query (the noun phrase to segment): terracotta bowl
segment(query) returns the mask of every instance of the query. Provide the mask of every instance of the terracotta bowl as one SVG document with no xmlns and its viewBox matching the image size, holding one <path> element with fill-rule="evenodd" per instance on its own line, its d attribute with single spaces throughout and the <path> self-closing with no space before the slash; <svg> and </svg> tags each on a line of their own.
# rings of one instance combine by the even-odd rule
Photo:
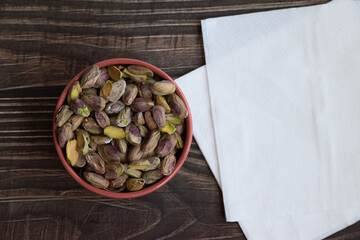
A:
<svg viewBox="0 0 360 240">
<path fill-rule="evenodd" d="M 133 198 L 142 196 L 150 193 L 158 189 L 163 186 L 172 179 L 182 166 L 189 152 L 192 139 L 192 118 L 189 106 L 184 95 L 173 79 L 160 69 L 148 63 L 139 60 L 123 58 L 119 58 L 115 59 L 110 59 L 96 63 L 100 68 L 112 65 L 140 65 L 148 68 L 161 78 L 173 82 L 176 86 L 176 92 L 184 102 L 187 108 L 189 113 L 186 119 L 186 136 L 184 145 L 180 157 L 177 161 L 174 171 L 168 176 L 164 177 L 157 182 L 139 191 L 133 192 L 121 192 L 119 193 L 107 191 L 94 187 L 81 178 L 68 163 L 65 158 L 64 154 L 58 143 L 56 136 L 56 125 L 55 118 L 59 108 L 61 107 L 66 99 L 68 90 L 73 83 L 78 80 L 86 69 L 85 69 L 75 76 L 68 84 L 63 91 L 59 99 L 54 113 L 53 124 L 53 136 L 56 150 L 63 165 L 69 174 L 81 185 L 85 188 L 97 194 L 112 198 Z"/>
</svg>

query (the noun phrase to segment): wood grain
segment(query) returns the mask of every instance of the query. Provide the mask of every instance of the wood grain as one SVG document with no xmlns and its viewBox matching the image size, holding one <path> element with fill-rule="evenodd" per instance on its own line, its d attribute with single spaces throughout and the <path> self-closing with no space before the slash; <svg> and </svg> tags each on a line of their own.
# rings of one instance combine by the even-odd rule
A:
<svg viewBox="0 0 360 240">
<path fill-rule="evenodd" d="M 226 223 L 224 214 L 221 192 L 194 140 L 189 156 L 182 169 L 166 186 L 148 196 L 129 200 L 113 200 L 94 195 L 80 186 L 66 173 L 57 156 L 52 142 L 51 121 L 57 98 L 69 80 L 87 65 L 109 58 L 126 57 L 147 61 L 159 67 L 175 78 L 180 76 L 204 64 L 204 56 L 200 23 L 201 19 L 282 8 L 319 4 L 327 0 L 310 0 L 288 1 L 275 0 L 175 1 L 129 1 L 101 0 L 87 1 L 1 0 L 0 5 L 0 172 L 0 239 L 246 239 L 237 223 Z M 360 222 L 330 237 L 329 239 L 358 239 L 360 235 Z"/>
</svg>

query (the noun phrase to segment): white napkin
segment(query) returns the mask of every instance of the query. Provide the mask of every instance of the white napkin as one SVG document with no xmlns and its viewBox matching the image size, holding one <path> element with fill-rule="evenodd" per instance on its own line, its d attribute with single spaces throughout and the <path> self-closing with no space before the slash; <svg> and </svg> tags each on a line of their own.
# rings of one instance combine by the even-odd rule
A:
<svg viewBox="0 0 360 240">
<path fill-rule="evenodd" d="M 325 5 L 211 19 L 202 22 L 209 88 L 217 151 L 227 220 L 231 221 L 246 220 L 305 213 L 358 206 L 360 202 L 360 146 L 360 47 L 360 13 L 359 4 L 349 0 L 331 2 Z"/>
<path fill-rule="evenodd" d="M 206 20 L 203 24 L 204 39 L 210 95 L 205 95 L 211 102 L 214 125 L 226 214 L 229 221 L 239 221 L 247 237 L 274 239 L 301 239 L 318 238 L 332 233 L 358 220 L 359 208 L 349 208 L 357 205 L 359 179 L 356 173 L 359 166 L 355 161 L 359 155 L 356 147 L 359 142 L 359 112 L 356 108 L 359 102 L 359 62 L 356 58 L 360 52 L 355 39 L 359 37 L 359 5 L 351 1 L 337 1 L 322 6 L 285 10 Z M 196 122 L 200 118 L 195 105 L 191 103 L 202 95 L 198 94 L 193 97 L 179 82 L 190 103 L 194 117 L 194 135 L 215 175 L 218 176 L 216 161 L 209 161 L 207 145 L 211 136 L 202 136 L 205 131 L 199 131 L 206 121 Z M 199 78 L 191 82 L 190 88 L 198 90 L 199 79 L 207 79 L 204 73 Z M 320 212 L 325 210 L 346 208 L 347 210 Z M 203 108 L 206 97 L 201 102 Z"/>
<path fill-rule="evenodd" d="M 328 211 L 318 213 L 271 218 L 262 218 L 251 221 L 239 221 L 241 228 L 248 239 L 277 239 L 321 239 L 334 233 L 360 220 L 360 207 L 340 210 Z M 206 71 L 205 66 L 203 66 L 175 80 L 186 96 L 191 108 L 194 126 L 193 130 L 195 139 L 221 188 L 220 176 L 213 128 L 213 124 L 210 105 L 210 99 Z"/>
</svg>

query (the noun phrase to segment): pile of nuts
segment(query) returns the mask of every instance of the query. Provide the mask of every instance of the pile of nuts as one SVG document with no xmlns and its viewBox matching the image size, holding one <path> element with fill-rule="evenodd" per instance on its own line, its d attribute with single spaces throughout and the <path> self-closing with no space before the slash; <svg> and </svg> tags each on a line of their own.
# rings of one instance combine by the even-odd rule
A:
<svg viewBox="0 0 360 240">
<path fill-rule="evenodd" d="M 93 65 L 85 71 L 80 80 L 73 83 L 70 88 L 67 95 L 67 103 L 60 108 L 56 116 L 57 132 L 57 139 L 61 148 L 65 148 L 66 159 L 71 166 L 79 169 L 79 175 L 92 185 L 98 188 L 116 192 L 125 191 L 138 191 L 172 173 L 176 164 L 176 152 L 184 146 L 183 138 L 185 127 L 184 119 L 189 115 L 183 100 L 175 93 L 176 86 L 169 80 L 161 80 L 148 68 L 136 65 L 122 66 L 113 65 L 100 69 L 97 65 Z"/>
</svg>

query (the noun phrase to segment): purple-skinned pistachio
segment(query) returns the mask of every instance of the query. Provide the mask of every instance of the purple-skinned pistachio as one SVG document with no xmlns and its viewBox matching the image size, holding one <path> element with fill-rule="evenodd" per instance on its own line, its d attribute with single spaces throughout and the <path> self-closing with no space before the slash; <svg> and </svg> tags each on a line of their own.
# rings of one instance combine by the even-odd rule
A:
<svg viewBox="0 0 360 240">
<path fill-rule="evenodd" d="M 131 110 L 135 112 L 144 112 L 148 111 L 154 106 L 154 102 L 152 100 L 144 98 L 136 98 L 133 102 L 131 106 Z"/>
<path fill-rule="evenodd" d="M 123 172 L 124 170 L 124 166 L 120 163 L 107 163 L 105 167 L 105 172 L 104 177 L 109 180 L 111 179 L 115 179 L 120 176 Z"/>
<path fill-rule="evenodd" d="M 152 115 L 154 120 L 156 123 L 158 127 L 163 128 L 166 126 L 165 109 L 165 108 L 159 105 L 157 105 L 153 107 L 151 111 L 152 111 Z"/>
<path fill-rule="evenodd" d="M 145 154 L 154 151 L 158 144 L 160 137 L 160 132 L 157 130 L 153 130 L 155 131 L 150 131 L 142 143 L 141 149 Z"/>
<path fill-rule="evenodd" d="M 101 111 L 105 108 L 106 104 L 106 100 L 103 98 L 99 96 L 95 95 L 85 95 L 81 98 L 92 110 L 97 111 Z"/>
<path fill-rule="evenodd" d="M 101 68 L 100 70 L 100 74 L 98 78 L 93 87 L 94 88 L 101 88 L 106 82 L 109 78 L 109 76 L 106 68 Z"/>
<path fill-rule="evenodd" d="M 92 169 L 99 174 L 104 174 L 105 172 L 105 163 L 104 161 L 95 151 L 91 150 L 92 151 L 88 151 L 88 153 L 84 155 L 86 161 L 90 168 Z"/>
<path fill-rule="evenodd" d="M 76 114 L 78 114 L 82 116 L 83 117 L 88 117 L 90 114 L 90 110 L 88 106 L 83 100 L 79 99 L 76 99 L 71 102 L 71 110 Z"/>
<path fill-rule="evenodd" d="M 63 105 L 59 110 L 56 116 L 56 121 L 57 127 L 60 127 L 65 124 L 72 115 L 73 113 L 68 105 Z"/>
<path fill-rule="evenodd" d="M 98 78 L 100 74 L 100 70 L 98 66 L 96 65 L 92 65 L 86 70 L 82 76 L 81 81 L 81 86 L 83 89 L 90 88 L 94 85 Z"/>
<path fill-rule="evenodd" d="M 114 103 L 110 102 L 107 104 L 104 110 L 109 116 L 113 116 L 119 114 L 120 111 L 125 108 L 125 104 L 123 102 L 119 101 L 118 101 Z"/>
<path fill-rule="evenodd" d="M 136 85 L 132 84 L 127 84 L 125 90 L 125 91 L 122 97 L 122 101 L 127 105 L 131 105 L 135 99 L 137 95 L 138 91 L 138 89 Z"/>
<path fill-rule="evenodd" d="M 91 172 L 84 172 L 83 175 L 86 181 L 90 183 L 92 185 L 98 188 L 107 188 L 109 185 L 109 181 L 106 179 L 101 175 Z"/>
<path fill-rule="evenodd" d="M 95 112 L 95 118 L 97 122 L 100 127 L 104 128 L 110 125 L 110 120 L 107 114 L 103 111 L 98 111 L 100 112 Z"/>
<path fill-rule="evenodd" d="M 117 126 L 121 127 L 125 127 L 129 125 L 132 121 L 132 113 L 130 107 L 126 107 L 120 111 L 118 115 L 116 120 L 117 124 Z"/>
<path fill-rule="evenodd" d="M 175 156 L 171 155 L 167 155 L 161 162 L 159 166 L 159 171 L 165 176 L 167 176 L 171 174 L 175 168 L 176 163 L 176 159 Z"/>
<path fill-rule="evenodd" d="M 177 141 L 176 136 L 167 134 L 164 134 L 160 139 L 157 146 L 155 150 L 155 153 L 160 157 L 166 156 L 167 155 L 171 153 L 171 151 L 175 148 Z"/>
<path fill-rule="evenodd" d="M 59 144 L 61 148 L 64 148 L 67 142 L 73 138 L 74 136 L 74 134 L 72 130 L 72 125 L 69 123 L 65 123 L 62 127 L 58 128 L 57 133 L 57 139 Z"/>
<path fill-rule="evenodd" d="M 93 118 L 89 117 L 84 119 L 82 125 L 84 129 L 88 132 L 92 134 L 98 135 L 103 133 L 103 130 L 97 123 Z"/>
<path fill-rule="evenodd" d="M 140 144 L 142 139 L 141 135 L 140 134 L 139 130 L 136 126 L 136 125 L 132 123 L 127 126 L 126 125 L 125 131 L 126 139 L 130 144 L 135 145 Z"/>
<path fill-rule="evenodd" d="M 102 145 L 98 146 L 98 152 L 100 156 L 101 156 L 104 161 L 109 162 L 120 162 L 120 156 L 118 152 L 112 145 L 108 144 L 106 145 Z"/>
<path fill-rule="evenodd" d="M 180 97 L 175 93 L 174 93 L 167 95 L 167 101 L 171 109 L 174 114 L 181 118 L 185 118 L 188 116 L 188 112 L 186 107 L 184 103 Z"/>
</svg>

